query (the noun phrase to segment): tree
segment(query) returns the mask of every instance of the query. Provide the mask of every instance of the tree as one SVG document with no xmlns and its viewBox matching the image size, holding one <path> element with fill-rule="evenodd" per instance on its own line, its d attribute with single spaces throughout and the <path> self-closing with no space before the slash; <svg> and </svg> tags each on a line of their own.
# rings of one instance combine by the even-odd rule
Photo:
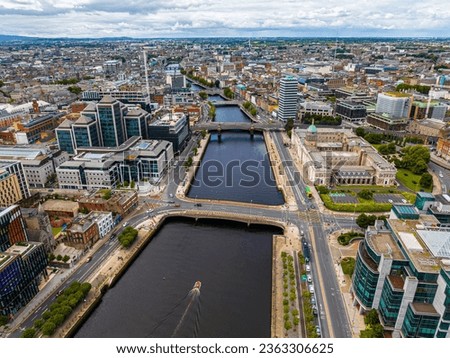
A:
<svg viewBox="0 0 450 358">
<path fill-rule="evenodd" d="M 288 321 L 285 321 L 284 327 L 287 331 L 291 329 L 292 329 L 292 324 L 290 320 L 286 320 Z"/>
<path fill-rule="evenodd" d="M 375 215 L 367 215 L 364 213 L 363 213 L 359 215 L 356 220 L 357 225 L 365 229 L 369 226 L 375 225 L 374 224 L 377 218 Z"/>
<path fill-rule="evenodd" d="M 422 174 L 427 171 L 427 165 L 430 160 L 430 152 L 428 148 L 424 146 L 419 145 L 415 146 L 409 146 L 402 149 L 403 157 L 401 163 L 401 167 L 406 168 L 410 170 L 416 174 Z"/>
<path fill-rule="evenodd" d="M 34 338 L 36 333 L 36 330 L 33 328 L 29 328 L 24 330 L 21 336 L 21 338 Z"/>
<path fill-rule="evenodd" d="M 193 159 L 190 155 L 185 162 L 184 165 L 187 169 L 188 168 L 191 166 L 192 166 L 193 162 Z"/>
<path fill-rule="evenodd" d="M 294 120 L 291 118 L 287 120 L 285 126 L 285 130 L 288 132 L 292 130 L 294 126 Z"/>
<path fill-rule="evenodd" d="M 433 183 L 433 178 L 431 174 L 427 172 L 425 173 L 423 173 L 420 179 L 420 181 L 419 183 L 422 188 L 430 188 Z"/>
<path fill-rule="evenodd" d="M 359 127 L 355 130 L 356 135 L 361 136 L 359 137 L 364 137 L 366 133 L 364 129 L 365 128 Z"/>
<path fill-rule="evenodd" d="M 135 188 L 135 182 L 133 179 L 130 184 L 130 188 L 133 189 Z"/>
<path fill-rule="evenodd" d="M 68 89 L 68 91 L 74 94 L 79 95 L 82 91 L 82 89 L 78 86 L 69 86 Z"/>
<path fill-rule="evenodd" d="M 0 315 L 0 327 L 6 325 L 8 322 L 8 317 L 4 315 Z"/>
<path fill-rule="evenodd" d="M 360 333 L 360 337 L 363 338 L 383 338 L 384 336 L 384 330 L 382 325 L 380 324 L 376 324 L 378 325 L 372 326 L 370 327 L 365 330 L 362 330 Z"/>
<path fill-rule="evenodd" d="M 62 261 L 66 263 L 70 258 L 68 255 L 65 255 L 62 259 Z"/>
<path fill-rule="evenodd" d="M 202 100 L 206 100 L 208 98 L 208 94 L 206 92 L 202 91 L 201 90 L 198 94 Z"/>
<path fill-rule="evenodd" d="M 204 128 L 201 132 L 202 139 L 203 138 L 205 138 L 207 134 L 207 132 Z"/>
<path fill-rule="evenodd" d="M 359 197 L 366 200 L 371 200 L 373 197 L 373 192 L 367 189 L 363 189 L 358 193 L 358 197 Z"/>
<path fill-rule="evenodd" d="M 50 336 L 55 332 L 56 328 L 56 324 L 49 320 L 43 325 L 41 330 L 43 334 L 47 336 Z"/>
<path fill-rule="evenodd" d="M 128 181 L 124 181 L 123 184 L 124 187 L 128 187 L 129 186 L 129 182 Z"/>
<path fill-rule="evenodd" d="M 379 317 L 376 309 L 372 309 L 365 315 L 364 319 L 364 323 L 367 325 L 371 325 L 372 326 L 380 323 Z"/>
<path fill-rule="evenodd" d="M 108 189 L 104 191 L 102 197 L 102 199 L 107 200 L 111 199 L 112 193 L 112 191 Z"/>
<path fill-rule="evenodd" d="M 63 257 L 61 257 L 63 256 L 59 254 L 56 258 L 58 261 L 61 261 Z"/>
</svg>

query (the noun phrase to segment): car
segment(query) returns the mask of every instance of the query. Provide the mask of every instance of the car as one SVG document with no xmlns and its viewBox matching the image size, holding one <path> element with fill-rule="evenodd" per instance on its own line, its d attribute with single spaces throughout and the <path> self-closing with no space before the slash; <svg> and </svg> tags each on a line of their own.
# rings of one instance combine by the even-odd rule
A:
<svg viewBox="0 0 450 358">
<path fill-rule="evenodd" d="M 195 203 L 194 206 L 197 207 L 202 207 L 202 204 L 200 203 Z"/>
<path fill-rule="evenodd" d="M 92 260 L 92 256 L 89 256 L 86 261 L 86 263 L 88 263 Z"/>
<path fill-rule="evenodd" d="M 318 315 L 318 311 L 317 308 L 315 308 L 313 309 L 313 313 L 316 317 Z"/>
<path fill-rule="evenodd" d="M 170 198 L 173 198 L 174 195 L 171 193 L 169 194 Z"/>
<path fill-rule="evenodd" d="M 314 287 L 311 283 L 311 285 L 309 285 L 309 292 L 312 294 L 314 294 Z"/>
<path fill-rule="evenodd" d="M 128 222 L 125 222 L 123 225 L 123 227 L 127 226 L 128 224 Z"/>
<path fill-rule="evenodd" d="M 304 231 L 301 231 L 300 233 L 301 237 L 304 237 Z"/>
<path fill-rule="evenodd" d="M 310 264 L 309 266 L 308 263 L 305 267 L 307 272 L 310 272 L 311 270 Z"/>
<path fill-rule="evenodd" d="M 310 301 L 313 306 L 316 302 L 314 295 L 313 297 L 312 295 Z"/>
<path fill-rule="evenodd" d="M 442 178 L 443 178 L 443 174 L 441 170 L 439 173 L 439 177 Z"/>
<path fill-rule="evenodd" d="M 312 279 L 311 275 L 307 275 L 307 281 L 308 283 L 312 283 Z"/>
<path fill-rule="evenodd" d="M 321 334 L 321 331 L 319 326 L 316 326 L 316 333 L 320 338 Z"/>
</svg>

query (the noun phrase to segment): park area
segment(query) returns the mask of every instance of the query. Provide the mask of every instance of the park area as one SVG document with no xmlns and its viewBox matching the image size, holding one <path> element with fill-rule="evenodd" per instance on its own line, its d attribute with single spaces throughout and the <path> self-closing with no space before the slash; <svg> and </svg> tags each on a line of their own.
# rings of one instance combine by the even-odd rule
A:
<svg viewBox="0 0 450 358">
<path fill-rule="evenodd" d="M 353 212 L 389 212 L 393 204 L 400 203 L 413 203 L 415 199 L 415 194 L 407 192 L 403 192 L 394 187 L 364 186 L 338 186 L 332 189 L 329 189 L 323 186 L 318 186 L 317 189 L 325 206 L 329 209 L 334 211 Z"/>
</svg>

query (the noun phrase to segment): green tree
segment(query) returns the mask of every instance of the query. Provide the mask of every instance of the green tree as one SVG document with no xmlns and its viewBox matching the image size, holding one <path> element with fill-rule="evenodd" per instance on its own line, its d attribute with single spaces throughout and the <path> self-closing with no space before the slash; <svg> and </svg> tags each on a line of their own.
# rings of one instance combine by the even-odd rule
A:
<svg viewBox="0 0 450 358">
<path fill-rule="evenodd" d="M 33 327 L 37 329 L 41 329 L 41 328 L 45 322 L 42 318 L 35 320 L 33 324 Z"/>
<path fill-rule="evenodd" d="M 34 338 L 36 334 L 36 330 L 33 328 L 28 328 L 24 330 L 21 336 L 21 338 Z"/>
<path fill-rule="evenodd" d="M 129 182 L 128 181 L 124 181 L 123 184 L 124 187 L 128 187 L 129 186 Z"/>
<path fill-rule="evenodd" d="M 364 129 L 365 128 L 359 127 L 355 130 L 356 135 L 361 136 L 359 137 L 364 137 L 366 133 Z"/>
<path fill-rule="evenodd" d="M 286 321 L 285 320 L 284 328 L 287 330 L 285 331 L 290 331 L 288 330 L 292 329 L 292 324 L 290 320 Z"/>
<path fill-rule="evenodd" d="M 8 317 L 4 315 L 0 315 L 0 327 L 6 325 L 8 322 Z"/>
<path fill-rule="evenodd" d="M 69 86 L 68 89 L 68 91 L 74 94 L 79 95 L 82 91 L 82 89 L 78 86 Z"/>
<path fill-rule="evenodd" d="M 206 137 L 207 133 L 208 132 L 204 129 L 201 131 L 201 135 L 203 139 Z"/>
<path fill-rule="evenodd" d="M 186 160 L 184 164 L 185 167 L 188 168 L 192 166 L 193 162 L 193 159 L 190 155 Z"/>
<path fill-rule="evenodd" d="M 112 191 L 108 189 L 109 190 L 105 190 L 103 193 L 102 198 L 105 200 L 109 200 L 112 196 Z"/>
<path fill-rule="evenodd" d="M 357 225 L 365 229 L 369 226 L 375 225 L 374 224 L 377 219 L 378 218 L 374 215 L 368 215 L 364 213 L 363 213 L 359 215 L 356 220 Z"/>
<path fill-rule="evenodd" d="M 433 178 L 431 174 L 427 172 L 425 173 L 423 173 L 420 179 L 420 181 L 419 183 L 422 188 L 430 188 L 433 183 Z"/>
<path fill-rule="evenodd" d="M 201 90 L 198 94 L 202 100 L 206 100 L 208 98 L 208 94 L 206 92 L 202 91 Z"/>
<path fill-rule="evenodd" d="M 70 257 L 67 255 L 65 255 L 62 259 L 62 261 L 66 263 L 66 262 L 70 260 Z"/>
<path fill-rule="evenodd" d="M 367 325 L 371 325 L 372 326 L 380 323 L 379 317 L 376 309 L 372 309 L 365 315 L 364 319 L 364 323 Z"/>
<path fill-rule="evenodd" d="M 363 189 L 358 193 L 358 197 L 359 197 L 366 200 L 371 200 L 373 199 L 373 195 L 372 191 L 371 191 L 367 189 Z"/>
<path fill-rule="evenodd" d="M 61 257 L 63 256 L 59 254 L 56 258 L 58 261 L 61 261 L 63 257 Z"/>
<path fill-rule="evenodd" d="M 291 118 L 287 120 L 284 129 L 285 127 L 286 132 L 291 132 L 294 126 L 294 120 Z"/>
<path fill-rule="evenodd" d="M 133 189 L 135 188 L 135 184 L 136 185 L 134 180 L 133 179 L 130 183 L 130 188 Z"/>
<path fill-rule="evenodd" d="M 42 326 L 41 330 L 43 334 L 47 336 L 51 336 L 55 331 L 56 330 L 56 326 L 55 323 L 49 320 Z"/>
</svg>

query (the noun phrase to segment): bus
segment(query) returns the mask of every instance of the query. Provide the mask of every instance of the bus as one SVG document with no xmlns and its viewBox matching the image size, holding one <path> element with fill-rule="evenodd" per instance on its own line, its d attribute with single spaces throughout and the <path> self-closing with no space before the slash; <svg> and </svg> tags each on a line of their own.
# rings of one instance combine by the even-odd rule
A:
<svg viewBox="0 0 450 358">
<path fill-rule="evenodd" d="M 307 186 L 305 188 L 305 194 L 306 194 L 308 198 L 311 198 L 312 197 L 312 193 L 310 188 L 311 187 Z"/>
</svg>

